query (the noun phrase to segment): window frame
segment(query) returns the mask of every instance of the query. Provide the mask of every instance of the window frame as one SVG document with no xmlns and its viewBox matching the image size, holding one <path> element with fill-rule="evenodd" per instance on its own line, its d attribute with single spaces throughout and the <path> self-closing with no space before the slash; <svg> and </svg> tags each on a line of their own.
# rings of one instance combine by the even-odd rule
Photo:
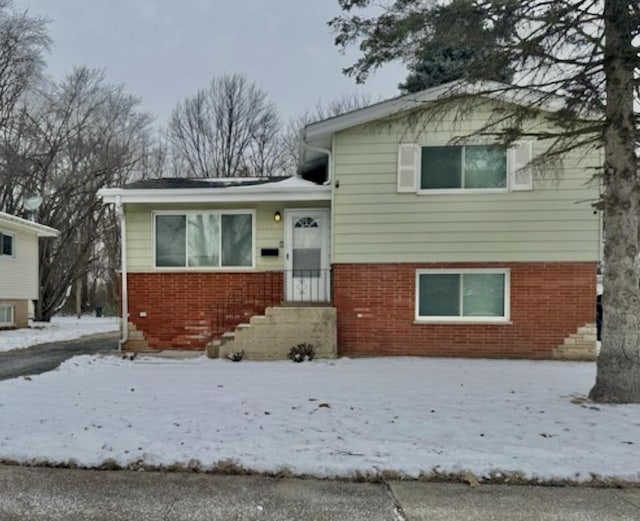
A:
<svg viewBox="0 0 640 521">
<path fill-rule="evenodd" d="M 16 233 L 5 231 L 7 230 L 0 229 L 0 258 L 9 259 L 16 259 Z M 10 255 L 3 254 L 3 241 L 2 237 L 6 235 L 12 238 L 12 251 Z"/>
<path fill-rule="evenodd" d="M 449 141 L 440 142 L 435 141 L 427 143 L 421 143 L 417 145 L 418 148 L 416 160 L 417 164 L 416 181 L 416 194 L 421 195 L 454 194 L 499 194 L 511 192 L 511 183 L 512 155 L 510 152 L 510 148 L 500 143 L 492 142 L 481 142 L 453 144 Z M 468 146 L 503 146 L 505 151 L 506 158 L 505 165 L 505 187 L 501 188 L 444 188 L 434 189 L 422 188 L 422 148 L 449 147 L 462 147 L 462 154 L 463 158 L 462 163 L 464 166 L 464 149 Z M 461 176 L 465 177 L 465 172 L 463 171 Z"/>
<path fill-rule="evenodd" d="M 10 315 L 10 321 L 8 322 L 4 322 L 0 321 L 0 327 L 8 327 L 15 326 L 15 306 L 11 304 L 4 303 L 0 303 L 0 309 L 4 308 L 5 309 L 9 309 Z"/>
<path fill-rule="evenodd" d="M 257 213 L 255 209 L 224 209 L 216 210 L 202 209 L 200 210 L 163 210 L 153 211 L 151 215 L 152 225 L 152 235 L 153 269 L 161 271 L 243 271 L 256 269 L 256 215 Z M 185 233 L 185 249 L 186 255 L 185 262 L 185 266 L 157 266 L 157 249 L 156 216 L 161 215 L 184 216 L 188 224 L 188 216 L 198 214 L 221 215 L 252 215 L 251 265 L 247 266 L 188 266 L 188 233 Z M 221 246 L 222 233 L 220 233 L 219 241 Z M 220 263 L 222 258 L 222 251 L 220 248 Z"/>
<path fill-rule="evenodd" d="M 486 324 L 510 324 L 510 308 L 511 280 L 509 268 L 444 268 L 426 269 L 416 269 L 415 282 L 415 308 L 414 319 L 416 323 L 463 323 Z M 420 315 L 420 275 L 436 274 L 454 274 L 458 275 L 471 274 L 500 274 L 504 276 L 504 314 L 502 317 L 482 316 L 424 316 Z M 464 284 L 460 284 L 461 292 L 464 290 Z M 462 313 L 462 305 L 460 308 Z"/>
</svg>

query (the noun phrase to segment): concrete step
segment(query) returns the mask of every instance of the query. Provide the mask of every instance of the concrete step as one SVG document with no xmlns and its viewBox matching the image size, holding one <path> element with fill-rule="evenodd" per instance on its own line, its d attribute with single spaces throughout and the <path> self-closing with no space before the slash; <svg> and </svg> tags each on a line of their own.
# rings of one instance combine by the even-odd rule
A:
<svg viewBox="0 0 640 521">
<path fill-rule="evenodd" d="M 564 345 L 557 347 L 554 351 L 554 357 L 568 359 L 572 359 L 595 360 L 597 353 L 596 345 L 587 344 L 589 345 L 571 346 L 564 346 Z"/>
<path fill-rule="evenodd" d="M 288 348 L 286 352 L 266 351 L 261 351 L 258 349 L 246 349 L 246 345 L 244 349 L 236 349 L 231 343 L 226 345 L 219 346 L 218 351 L 218 357 L 225 358 L 231 353 L 238 351 L 244 351 L 243 360 L 281 360 L 285 359 L 288 352 Z"/>
<path fill-rule="evenodd" d="M 144 334 L 142 331 L 134 330 L 129 330 L 128 333 L 128 339 L 131 340 L 145 340 Z"/>
<path fill-rule="evenodd" d="M 147 341 L 143 340 L 127 340 L 123 347 L 129 351 L 135 351 L 148 350 L 149 348 Z"/>
<path fill-rule="evenodd" d="M 592 339 L 577 338 L 579 339 L 565 339 L 562 345 L 567 347 L 586 346 L 596 346 L 596 339 L 590 340 Z"/>
</svg>

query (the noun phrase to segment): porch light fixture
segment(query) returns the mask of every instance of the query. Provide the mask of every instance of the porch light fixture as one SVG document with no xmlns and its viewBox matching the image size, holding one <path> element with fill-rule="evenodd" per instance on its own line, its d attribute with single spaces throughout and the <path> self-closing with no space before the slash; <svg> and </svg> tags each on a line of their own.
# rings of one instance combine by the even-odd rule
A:
<svg viewBox="0 0 640 521">
<path fill-rule="evenodd" d="M 273 218 L 276 223 L 281 221 L 282 216 L 281 215 L 280 211 L 276 211 L 274 214 Z"/>
</svg>

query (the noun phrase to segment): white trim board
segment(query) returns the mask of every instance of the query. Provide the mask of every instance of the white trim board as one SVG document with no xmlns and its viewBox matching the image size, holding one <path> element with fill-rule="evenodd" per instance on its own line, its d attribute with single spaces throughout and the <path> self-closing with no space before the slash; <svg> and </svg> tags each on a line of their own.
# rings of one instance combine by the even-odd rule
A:
<svg viewBox="0 0 640 521">
<path fill-rule="evenodd" d="M 10 228 L 34 232 L 40 237 L 57 237 L 60 232 L 53 228 L 18 217 L 4 212 L 0 212 L 0 225 L 5 224 Z"/>
</svg>

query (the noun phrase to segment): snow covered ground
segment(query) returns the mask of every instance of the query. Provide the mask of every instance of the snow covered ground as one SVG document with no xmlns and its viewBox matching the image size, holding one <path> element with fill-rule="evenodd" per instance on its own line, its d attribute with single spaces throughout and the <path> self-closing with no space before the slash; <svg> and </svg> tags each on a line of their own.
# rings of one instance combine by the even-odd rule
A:
<svg viewBox="0 0 640 521">
<path fill-rule="evenodd" d="M 86 315 L 81 318 L 60 316 L 53 317 L 50 323 L 36 322 L 30 322 L 30 327 L 21 329 L 0 331 L 0 352 L 24 348 L 42 343 L 75 339 L 87 335 L 117 331 L 119 326 L 118 317 L 108 317 L 98 318 Z"/>
<path fill-rule="evenodd" d="M 317 476 L 337 476 L 394 471 L 413 477 L 423 474 L 471 471 L 479 476 L 515 471 L 533 479 L 589 480 L 594 475 L 640 481 L 640 405 L 605 406 L 583 401 L 595 378 L 595 364 L 589 363 L 400 358 L 344 359 L 296 364 L 289 362 L 232 362 L 202 358 L 183 360 L 141 358 L 131 361 L 113 357 L 82 356 L 66 361 L 56 372 L 0 382 L 0 459 L 24 462 L 45 461 L 95 467 L 110 459 L 123 466 L 139 463 L 154 466 L 189 464 L 205 469 L 225 460 L 257 472 L 289 471 Z"/>
</svg>

